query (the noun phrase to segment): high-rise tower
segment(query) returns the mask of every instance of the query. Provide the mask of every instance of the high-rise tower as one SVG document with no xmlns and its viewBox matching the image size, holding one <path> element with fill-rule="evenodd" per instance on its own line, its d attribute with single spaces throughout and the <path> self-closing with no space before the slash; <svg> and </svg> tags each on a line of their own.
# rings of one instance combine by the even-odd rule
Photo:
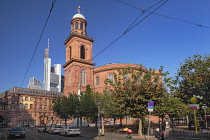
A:
<svg viewBox="0 0 210 140">
<path fill-rule="evenodd" d="M 83 93 L 86 89 L 86 85 L 88 85 L 92 86 L 93 84 L 93 66 L 95 65 L 92 61 L 92 44 L 94 41 L 92 38 L 87 36 L 86 25 L 87 27 L 87 22 L 85 18 L 80 12 L 80 7 L 78 7 L 78 13 L 74 15 L 71 21 L 71 32 L 69 36 L 65 41 L 66 49 L 66 64 L 62 65 L 65 69 L 65 79 L 64 94 L 73 93 L 77 94 L 79 89 Z"/>
<path fill-rule="evenodd" d="M 51 64 L 51 59 L 49 57 L 49 38 L 48 41 L 48 48 L 45 49 L 44 65 L 44 90 L 50 91 L 50 78 Z"/>
</svg>

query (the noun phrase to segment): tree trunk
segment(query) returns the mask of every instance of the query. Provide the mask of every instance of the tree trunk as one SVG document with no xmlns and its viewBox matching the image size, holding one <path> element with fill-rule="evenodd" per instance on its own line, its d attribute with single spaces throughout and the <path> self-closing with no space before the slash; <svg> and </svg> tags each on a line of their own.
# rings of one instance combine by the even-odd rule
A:
<svg viewBox="0 0 210 140">
<path fill-rule="evenodd" d="M 67 118 L 65 116 L 65 128 L 67 128 Z"/>
<path fill-rule="evenodd" d="M 82 130 L 82 117 L 78 118 L 80 119 L 80 130 Z"/>
<path fill-rule="evenodd" d="M 140 138 L 142 135 L 142 120 L 143 119 L 139 118 L 139 122 L 138 135 Z"/>
<path fill-rule="evenodd" d="M 116 118 L 114 118 L 114 130 L 116 130 L 116 124 L 115 126 L 116 120 Z"/>
<path fill-rule="evenodd" d="M 104 135 L 104 118 L 102 116 L 102 126 L 101 135 Z"/>
<path fill-rule="evenodd" d="M 187 114 L 186 118 L 186 122 L 188 126 L 189 124 L 189 116 Z"/>
<path fill-rule="evenodd" d="M 120 127 L 122 127 L 122 118 L 120 118 Z"/>
</svg>

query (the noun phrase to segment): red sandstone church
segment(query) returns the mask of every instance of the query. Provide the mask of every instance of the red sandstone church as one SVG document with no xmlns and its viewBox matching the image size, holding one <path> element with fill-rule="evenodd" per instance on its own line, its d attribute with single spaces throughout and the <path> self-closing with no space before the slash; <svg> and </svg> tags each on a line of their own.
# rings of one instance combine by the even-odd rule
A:
<svg viewBox="0 0 210 140">
<path fill-rule="evenodd" d="M 14 87 L 4 92 L 0 93 L 0 122 L 4 121 L 3 122 L 5 126 L 15 126 L 38 125 L 44 124 L 48 125 L 55 124 L 60 124 L 65 123 L 53 113 L 52 106 L 52 101 L 55 97 L 59 97 L 64 96 L 70 93 L 80 94 L 81 92 L 85 92 L 86 88 L 86 85 L 90 85 L 94 91 L 102 92 L 105 87 L 104 81 L 106 78 L 110 79 L 114 78 L 113 72 L 115 72 L 119 69 L 130 67 L 135 70 L 139 70 L 139 65 L 131 64 L 121 64 L 123 63 L 110 64 L 95 68 L 94 67 L 95 65 L 92 60 L 92 43 L 94 42 L 93 38 L 87 36 L 86 28 L 87 24 L 85 17 L 81 14 L 79 9 L 77 14 L 74 15 L 71 21 L 71 31 L 69 37 L 65 40 L 66 50 L 66 63 L 62 66 L 65 70 L 65 80 L 64 93 L 41 90 Z M 131 123 L 133 120 L 128 117 L 127 121 Z"/>
</svg>

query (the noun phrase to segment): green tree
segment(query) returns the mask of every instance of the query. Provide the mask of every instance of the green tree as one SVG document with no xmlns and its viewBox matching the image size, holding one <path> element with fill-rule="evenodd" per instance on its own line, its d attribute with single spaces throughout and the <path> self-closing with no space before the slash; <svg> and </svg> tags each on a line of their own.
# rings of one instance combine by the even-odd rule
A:
<svg viewBox="0 0 210 140">
<path fill-rule="evenodd" d="M 79 105 L 79 101 L 77 95 L 73 94 L 69 94 L 68 96 L 64 96 L 59 98 L 54 99 L 53 102 L 52 109 L 53 107 L 54 112 L 56 112 L 57 116 L 61 117 L 60 118 L 65 120 L 65 128 L 67 125 L 67 118 L 72 117 L 76 115 L 76 110 L 78 109 Z"/>
<path fill-rule="evenodd" d="M 210 101 L 209 97 L 210 93 L 210 59 L 209 55 L 205 54 L 204 56 L 196 54 L 192 57 L 189 57 L 183 62 L 178 70 L 176 78 L 176 84 L 177 84 L 179 88 L 178 87 L 179 96 L 182 95 L 181 97 L 183 98 L 186 103 L 189 103 L 189 99 L 194 95 L 198 96 L 198 95 L 203 97 L 203 99 L 201 100 L 199 99 L 201 104 L 203 103 L 207 105 L 208 106 L 210 105 Z"/>
<path fill-rule="evenodd" d="M 130 116 L 135 118 L 139 118 L 139 129 L 138 133 L 141 137 L 142 135 L 142 121 L 148 113 L 147 104 L 148 106 L 148 101 L 155 101 L 155 104 L 158 105 L 161 103 L 161 97 L 166 93 L 166 89 L 164 84 L 168 84 L 170 80 L 166 77 L 168 73 L 163 73 L 163 67 L 161 67 L 159 71 L 151 69 L 147 70 L 141 65 L 138 71 L 133 70 L 132 68 L 128 68 L 122 69 L 117 71 L 117 73 L 113 73 L 114 75 L 114 80 L 106 79 L 105 84 L 107 85 L 107 89 L 105 89 L 111 92 L 109 93 L 115 94 L 117 100 L 116 101 L 117 103 L 124 112 L 124 114 L 130 115 Z M 162 77 L 164 80 L 164 82 L 162 82 Z"/>
</svg>

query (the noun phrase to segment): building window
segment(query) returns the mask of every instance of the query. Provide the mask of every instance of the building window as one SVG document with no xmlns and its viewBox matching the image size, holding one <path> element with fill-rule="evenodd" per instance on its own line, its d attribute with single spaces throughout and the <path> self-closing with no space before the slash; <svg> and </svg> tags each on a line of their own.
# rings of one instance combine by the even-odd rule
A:
<svg viewBox="0 0 210 140">
<path fill-rule="evenodd" d="M 71 53 L 72 55 L 72 47 L 70 45 L 70 47 L 69 51 L 70 49 L 69 56 L 70 54 L 69 58 L 71 59 L 72 57 Z"/>
<path fill-rule="evenodd" d="M 84 68 L 82 71 L 81 69 L 81 84 L 84 85 L 86 84 L 86 76 Z"/>
<path fill-rule="evenodd" d="M 126 117 L 126 122 L 131 121 L 131 118 L 130 117 Z"/>
<path fill-rule="evenodd" d="M 20 110 L 21 109 L 23 108 L 23 104 L 21 102 L 19 105 Z"/>
<path fill-rule="evenodd" d="M 113 74 L 109 74 L 108 77 L 108 79 L 113 81 L 114 79 L 114 78 Z"/>
<path fill-rule="evenodd" d="M 99 76 L 96 76 L 96 85 L 99 85 Z"/>
<path fill-rule="evenodd" d="M 68 85 L 70 85 L 70 80 L 71 82 L 70 78 L 71 80 L 71 71 L 69 69 L 68 78 Z"/>
<path fill-rule="evenodd" d="M 28 109 L 28 104 L 25 104 L 25 109 Z"/>
<path fill-rule="evenodd" d="M 28 97 L 25 97 L 25 101 L 28 101 Z"/>
<path fill-rule="evenodd" d="M 78 29 L 78 22 L 76 22 L 75 25 L 75 29 Z"/>
<path fill-rule="evenodd" d="M 19 100 L 22 101 L 22 96 L 21 97 L 20 95 Z"/>
<path fill-rule="evenodd" d="M 30 104 L 30 109 L 33 109 L 33 104 Z"/>
<path fill-rule="evenodd" d="M 40 105 L 40 109 L 42 109 L 42 105 Z"/>
<path fill-rule="evenodd" d="M 14 109 L 15 107 L 13 103 L 11 108 Z"/>
<path fill-rule="evenodd" d="M 13 95 L 12 98 L 12 100 L 15 100 L 15 95 Z"/>
<path fill-rule="evenodd" d="M 42 102 L 42 98 L 40 98 L 40 102 Z"/>
<path fill-rule="evenodd" d="M 83 30 L 83 23 L 80 23 L 80 29 Z"/>
<path fill-rule="evenodd" d="M 124 75 L 124 79 L 125 81 L 129 80 L 129 75 L 127 74 Z"/>
<path fill-rule="evenodd" d="M 80 58 L 85 59 L 85 46 L 83 45 L 81 45 L 80 50 Z"/>
<path fill-rule="evenodd" d="M 33 97 L 30 97 L 30 101 L 33 101 Z"/>
<path fill-rule="evenodd" d="M 44 107 L 45 111 L 47 109 L 47 105 L 45 105 Z"/>
</svg>

